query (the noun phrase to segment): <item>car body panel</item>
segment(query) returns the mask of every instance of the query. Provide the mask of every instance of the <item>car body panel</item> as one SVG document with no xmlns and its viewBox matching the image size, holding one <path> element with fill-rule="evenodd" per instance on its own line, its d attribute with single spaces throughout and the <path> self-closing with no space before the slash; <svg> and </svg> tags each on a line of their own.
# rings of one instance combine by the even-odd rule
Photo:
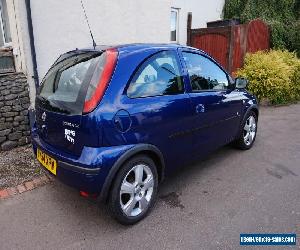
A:
<svg viewBox="0 0 300 250">
<path fill-rule="evenodd" d="M 134 154 L 141 152 L 151 152 L 160 159 L 164 169 L 163 174 L 168 175 L 187 162 L 205 155 L 216 148 L 226 144 L 235 139 L 240 130 L 243 119 L 247 111 L 254 108 L 258 111 L 256 98 L 243 89 L 230 89 L 222 91 L 208 91 L 200 93 L 192 93 L 186 67 L 180 54 L 182 50 L 191 50 L 207 56 L 204 52 L 186 46 L 174 45 L 133 44 L 113 47 L 118 50 L 118 60 L 109 84 L 103 97 L 96 109 L 89 113 L 76 118 L 57 115 L 46 111 L 47 115 L 57 127 L 49 136 L 54 137 L 47 140 L 41 133 L 41 129 L 34 125 L 32 131 L 33 148 L 35 153 L 37 147 L 63 164 L 58 165 L 57 178 L 78 189 L 92 193 L 99 193 L 103 190 L 101 197 L 105 197 L 119 167 Z M 131 78 L 138 67 L 148 58 L 154 54 L 166 50 L 173 51 L 178 57 L 181 72 L 185 88 L 184 93 L 180 94 L 140 98 L 129 98 L 126 93 L 127 88 Z M 51 145 L 51 141 L 64 135 L 65 127 L 61 125 L 65 120 L 70 123 L 79 124 L 77 141 L 79 140 L 76 150 L 68 150 L 67 142 L 62 143 L 60 147 Z M 37 109 L 37 120 L 40 119 L 44 110 Z M 67 167 L 63 163 L 83 168 L 78 170 Z M 99 170 L 89 173 L 80 170 L 90 169 Z M 105 50 L 102 46 L 99 50 Z M 228 76 L 231 83 L 233 80 Z"/>
<path fill-rule="evenodd" d="M 234 139 L 238 129 L 241 120 L 242 104 L 242 93 L 236 90 L 231 88 L 224 90 L 209 90 L 197 92 L 193 92 L 191 88 L 188 90 L 191 100 L 194 117 L 194 122 L 193 120 L 195 134 L 194 139 L 194 152 L 196 155 L 201 157 L 219 147 L 228 143 Z M 184 51 L 208 58 L 217 65 L 227 76 L 230 85 L 234 82 L 224 69 L 217 62 L 201 51 L 197 51 L 193 48 L 179 48 L 179 55 L 184 68 L 185 80 L 190 87 L 191 85 L 186 66 L 182 54 Z"/>
<path fill-rule="evenodd" d="M 106 177 L 116 161 L 126 152 L 134 147 L 136 145 L 124 145 L 112 147 L 103 147 L 99 148 L 89 147 L 84 147 L 80 156 L 76 157 L 57 149 L 41 140 L 38 134 L 33 129 L 32 134 L 33 152 L 36 154 L 37 147 L 45 153 L 56 160 L 58 161 L 57 173 L 56 177 L 63 182 L 80 190 L 83 190 L 92 193 L 99 193 L 101 189 Z M 87 174 L 83 169 L 98 169 L 93 174 Z M 64 165 L 66 164 L 77 166 L 81 168 L 75 169 L 67 169 Z M 61 161 L 63 164 L 59 165 Z"/>
</svg>

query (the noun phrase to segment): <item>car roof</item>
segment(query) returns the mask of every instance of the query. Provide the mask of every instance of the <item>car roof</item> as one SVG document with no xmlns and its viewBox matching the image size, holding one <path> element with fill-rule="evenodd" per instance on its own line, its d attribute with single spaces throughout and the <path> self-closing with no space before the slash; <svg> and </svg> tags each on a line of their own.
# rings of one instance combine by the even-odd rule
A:
<svg viewBox="0 0 300 250">
<path fill-rule="evenodd" d="M 210 57 L 207 53 L 202 50 L 193 47 L 182 45 L 175 43 L 133 43 L 129 44 L 107 45 L 98 45 L 94 48 L 95 47 L 90 47 L 79 49 L 77 48 L 74 50 L 69 51 L 63 54 L 59 57 L 55 63 L 59 62 L 63 59 L 72 56 L 72 55 L 87 52 L 95 52 L 100 51 L 98 52 L 104 51 L 108 49 L 117 49 L 119 52 L 126 53 L 130 54 L 131 53 L 141 52 L 147 50 L 152 50 L 171 49 L 181 48 L 185 49 L 194 50 L 206 55 Z"/>
<path fill-rule="evenodd" d="M 147 49 L 169 49 L 180 48 L 184 48 L 201 51 L 201 52 L 206 53 L 196 48 L 195 48 L 174 43 L 129 43 L 131 44 L 127 44 L 107 45 L 97 45 L 95 48 L 91 47 L 73 50 L 66 53 L 69 53 L 77 51 L 96 51 L 94 50 L 103 51 L 112 48 L 114 48 L 124 52 L 126 51 L 129 52 L 137 51 Z"/>
<path fill-rule="evenodd" d="M 124 44 L 116 45 L 115 47 L 119 49 L 134 50 L 136 50 L 148 48 L 154 48 L 152 49 L 159 48 L 173 48 L 184 47 L 180 45 L 175 43 L 168 43 L 170 44 L 164 43 L 133 43 L 131 44 Z"/>
<path fill-rule="evenodd" d="M 167 49 L 182 48 L 197 49 L 191 47 L 178 44 L 174 43 L 133 43 L 129 44 L 121 44 L 113 46 L 110 46 L 116 48 L 120 51 L 126 51 L 130 52 L 133 51 L 137 51 L 147 49 Z"/>
</svg>

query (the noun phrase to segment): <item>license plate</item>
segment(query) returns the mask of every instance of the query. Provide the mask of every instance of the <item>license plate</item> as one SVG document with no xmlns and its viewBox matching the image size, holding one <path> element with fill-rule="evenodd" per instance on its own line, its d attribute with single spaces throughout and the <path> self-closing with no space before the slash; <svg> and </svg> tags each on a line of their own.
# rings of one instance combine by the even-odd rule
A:
<svg viewBox="0 0 300 250">
<path fill-rule="evenodd" d="M 56 175 L 57 165 L 57 161 L 51 157 L 49 156 L 45 153 L 38 149 L 37 150 L 37 160 L 48 170 L 53 174 Z"/>
</svg>

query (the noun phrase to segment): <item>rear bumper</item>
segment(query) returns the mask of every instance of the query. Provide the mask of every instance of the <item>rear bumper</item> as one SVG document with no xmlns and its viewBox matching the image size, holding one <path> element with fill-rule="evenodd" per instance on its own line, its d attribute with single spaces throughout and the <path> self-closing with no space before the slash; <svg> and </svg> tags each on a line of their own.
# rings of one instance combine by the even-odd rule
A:
<svg viewBox="0 0 300 250">
<path fill-rule="evenodd" d="M 131 145 L 126 146 L 106 147 L 96 148 L 84 147 L 80 156 L 76 156 L 68 154 L 49 145 L 39 138 L 38 134 L 32 131 L 32 143 L 35 156 L 38 148 L 56 160 L 57 160 L 57 173 L 54 177 L 58 179 L 62 182 L 78 190 L 96 194 L 100 193 L 103 185 L 110 170 L 119 157 L 130 148 L 133 146 Z M 47 171 L 43 166 L 40 166 Z"/>
<path fill-rule="evenodd" d="M 54 152 L 48 149 L 38 138 L 33 138 L 32 143 L 35 156 L 38 148 L 56 160 L 57 160 L 57 173 L 55 176 L 40 164 L 41 168 L 42 168 L 53 176 L 58 179 L 62 182 L 76 189 L 84 191 L 91 193 L 97 193 L 101 191 L 101 183 L 100 174 L 101 168 L 99 167 L 95 168 L 91 168 L 75 165 L 77 163 L 70 163 L 70 159 L 64 159 L 61 155 Z"/>
</svg>

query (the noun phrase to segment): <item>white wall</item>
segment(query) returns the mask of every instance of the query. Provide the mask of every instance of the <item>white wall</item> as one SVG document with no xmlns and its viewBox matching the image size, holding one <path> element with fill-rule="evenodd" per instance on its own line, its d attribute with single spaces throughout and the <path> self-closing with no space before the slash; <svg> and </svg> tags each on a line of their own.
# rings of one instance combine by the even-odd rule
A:
<svg viewBox="0 0 300 250">
<path fill-rule="evenodd" d="M 31 54 L 29 40 L 26 10 L 25 1 L 13 0 L 7 0 L 7 4 L 9 17 L 10 28 L 12 39 L 12 43 L 13 51 L 15 59 L 15 63 L 16 71 L 22 72 L 27 76 L 29 87 L 29 94 L 31 102 L 31 105 L 33 108 L 35 96 L 35 83 L 33 79 L 33 70 Z"/>
<path fill-rule="evenodd" d="M 185 45 L 187 41 L 187 18 L 188 12 L 192 12 L 192 28 L 205 28 L 207 22 L 221 19 L 222 11 L 224 3 L 224 0 L 171 0 L 171 7 L 179 8 L 179 43 Z"/>
<path fill-rule="evenodd" d="M 107 0 L 83 0 L 92 30 L 97 44 L 111 44 L 141 42 L 169 42 L 170 12 L 170 0 Z M 49 67 L 60 54 L 73 49 L 87 47 L 92 45 L 89 32 L 85 21 L 83 12 L 81 8 L 80 0 L 53 0 L 49 1 L 33 0 L 31 2 L 33 25 L 37 58 L 37 62 L 40 79 L 44 76 Z"/>
<path fill-rule="evenodd" d="M 171 7 L 179 8 L 179 43 L 185 45 L 187 38 L 186 30 L 187 26 L 187 12 L 193 12 L 192 28 L 206 27 L 206 22 L 220 19 L 223 6 L 225 0 L 213 0 L 209 1 L 199 0 L 83 0 L 97 44 L 115 44 L 124 43 L 143 42 L 166 43 L 170 42 L 170 17 Z M 84 17 L 81 7 L 80 0 L 31 0 L 32 16 L 39 77 L 40 81 L 50 66 L 60 54 L 73 49 L 78 48 L 88 47 L 92 45 L 89 32 Z M 27 75 L 30 88 L 30 94 L 32 105 L 34 105 L 35 91 L 33 77 L 32 62 L 26 16 L 25 1 L 15 0 L 9 0 L 8 3 L 10 23 L 17 70 L 22 71 Z"/>
</svg>

